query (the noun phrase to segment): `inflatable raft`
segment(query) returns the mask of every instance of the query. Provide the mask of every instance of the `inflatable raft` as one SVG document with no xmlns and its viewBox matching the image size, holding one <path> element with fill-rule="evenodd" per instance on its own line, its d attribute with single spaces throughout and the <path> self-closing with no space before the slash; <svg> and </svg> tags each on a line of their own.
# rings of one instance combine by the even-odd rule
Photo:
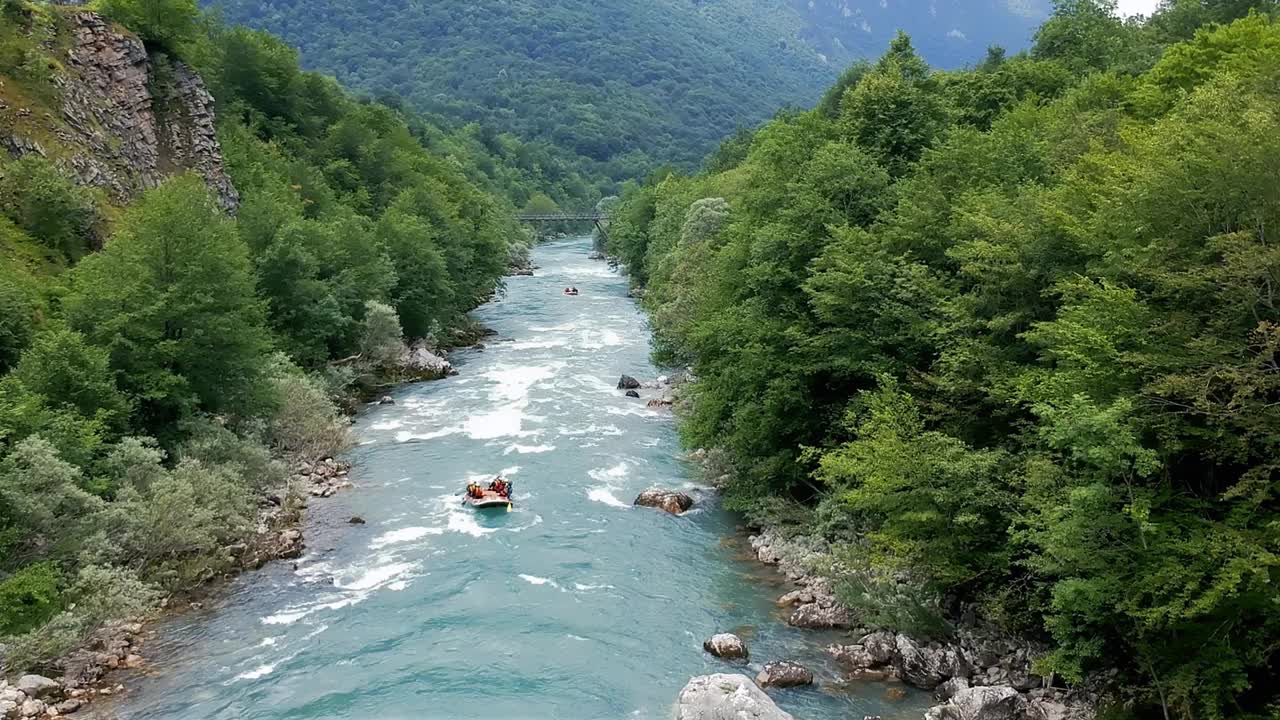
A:
<svg viewBox="0 0 1280 720">
<path fill-rule="evenodd" d="M 465 499 L 465 503 L 477 509 L 505 508 L 510 511 L 512 502 L 508 496 L 503 495 L 490 491 L 486 491 L 480 498 L 468 496 Z"/>
</svg>

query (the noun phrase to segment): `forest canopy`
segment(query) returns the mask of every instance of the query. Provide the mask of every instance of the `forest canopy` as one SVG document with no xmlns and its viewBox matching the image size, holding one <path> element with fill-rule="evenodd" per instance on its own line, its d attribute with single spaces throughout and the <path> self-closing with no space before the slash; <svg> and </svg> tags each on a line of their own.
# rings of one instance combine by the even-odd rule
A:
<svg viewBox="0 0 1280 720">
<path fill-rule="evenodd" d="M 688 446 L 723 448 L 735 467 L 727 501 L 759 522 L 822 535 L 843 550 L 842 598 L 868 618 L 894 617 L 897 628 L 942 634 L 957 604 L 976 606 L 987 621 L 1050 645 L 1037 670 L 1076 683 L 1112 667 L 1133 709 L 1179 717 L 1266 716 L 1276 709 L 1277 583 L 1280 578 L 1280 414 L 1276 352 L 1280 315 L 1270 290 L 1280 278 L 1280 258 L 1268 233 L 1280 219 L 1280 30 L 1272 3 L 1173 0 L 1146 22 L 1121 21 L 1108 1 L 1061 0 L 1026 54 L 995 53 L 970 72 L 932 71 L 902 35 L 878 61 L 854 67 L 817 110 L 784 115 L 726 146 L 702 175 L 663 174 L 626 192 L 615 216 L 610 247 L 645 287 L 660 361 L 688 366 L 696 378 L 681 427 Z M 918 611 L 903 619 L 897 590 L 875 590 L 877 577 L 912 578 Z"/>
</svg>

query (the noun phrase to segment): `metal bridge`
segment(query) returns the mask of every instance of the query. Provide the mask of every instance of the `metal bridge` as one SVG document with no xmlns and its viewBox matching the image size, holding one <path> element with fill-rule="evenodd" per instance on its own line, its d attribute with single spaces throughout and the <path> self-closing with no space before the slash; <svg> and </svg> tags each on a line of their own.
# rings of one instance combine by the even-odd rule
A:
<svg viewBox="0 0 1280 720">
<path fill-rule="evenodd" d="M 608 213 L 593 210 L 589 211 L 562 211 L 542 213 L 520 213 L 515 218 L 522 222 L 575 222 L 588 221 L 596 223 L 610 219 Z"/>
<path fill-rule="evenodd" d="M 597 210 L 590 210 L 586 211 L 561 211 L 541 213 L 520 213 L 516 215 L 516 219 L 521 222 L 538 224 L 560 222 L 592 222 L 599 234 L 595 244 L 599 245 L 607 239 L 606 225 L 609 219 L 609 213 Z"/>
</svg>

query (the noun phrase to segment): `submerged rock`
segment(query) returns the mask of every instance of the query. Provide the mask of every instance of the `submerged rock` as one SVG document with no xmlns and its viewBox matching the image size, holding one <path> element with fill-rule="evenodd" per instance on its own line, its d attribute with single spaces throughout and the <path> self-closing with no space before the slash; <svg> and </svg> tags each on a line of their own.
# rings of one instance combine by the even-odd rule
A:
<svg viewBox="0 0 1280 720">
<path fill-rule="evenodd" d="M 650 507 L 661 509 L 669 513 L 677 515 L 686 511 L 694 504 L 692 498 L 685 494 L 677 491 L 658 488 L 651 488 L 642 492 L 634 501 L 634 505 Z"/>
<path fill-rule="evenodd" d="M 730 633 L 718 633 L 702 643 L 704 650 L 712 655 L 724 659 L 747 659 L 750 653 L 744 641 L 737 635 Z"/>
<path fill-rule="evenodd" d="M 631 398 L 639 399 L 640 397 L 639 393 L 635 390 L 627 390 L 625 394 L 626 397 Z"/>
<path fill-rule="evenodd" d="M 802 665 L 790 661 L 768 662 L 756 677 L 756 683 L 761 687 L 777 687 L 782 688 L 812 685 L 814 680 L 813 673 Z"/>
<path fill-rule="evenodd" d="M 793 716 L 780 709 L 767 694 L 744 675 L 722 673 L 693 677 L 679 694 L 674 713 L 675 720 L 795 720 Z"/>
<path fill-rule="evenodd" d="M 348 521 L 349 524 L 356 525 L 362 525 L 366 524 L 365 519 L 359 516 L 352 516 Z"/>
</svg>

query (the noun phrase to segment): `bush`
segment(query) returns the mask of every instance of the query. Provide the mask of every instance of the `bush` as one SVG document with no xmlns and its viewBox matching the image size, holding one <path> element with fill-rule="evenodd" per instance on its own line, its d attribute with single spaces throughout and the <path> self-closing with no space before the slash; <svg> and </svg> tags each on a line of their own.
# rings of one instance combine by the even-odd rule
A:
<svg viewBox="0 0 1280 720">
<path fill-rule="evenodd" d="M 59 590 L 60 575 L 55 565 L 48 561 L 27 566 L 0 582 L 0 635 L 9 635 L 26 631 L 46 621 L 62 608 Z"/>
<path fill-rule="evenodd" d="M 364 324 L 360 346 L 362 355 L 377 367 L 390 367 L 396 363 L 404 350 L 403 333 L 399 318 L 394 308 L 373 300 L 366 302 Z"/>
<path fill-rule="evenodd" d="M 320 382 L 303 374 L 295 368 L 277 367 L 275 375 L 269 380 L 278 408 L 269 423 L 270 436 L 274 446 L 291 455 L 309 458 L 317 458 L 335 455 L 345 449 L 350 443 L 349 423 L 340 414 Z"/>
<path fill-rule="evenodd" d="M 138 617 L 154 609 L 162 596 L 155 587 L 143 582 L 131 570 L 109 566 L 91 566 L 81 569 L 73 586 L 66 596 L 71 608 L 59 613 L 40 626 L 24 634 L 5 638 L 6 653 L 4 659 L 5 670 L 15 671 L 39 668 L 66 654 L 86 640 L 88 636 L 109 620 Z"/>
<path fill-rule="evenodd" d="M 96 209 L 92 198 L 87 191 L 77 186 L 46 159 L 37 155 L 28 155 L 18 160 L 0 165 L 0 212 L 7 216 L 20 228 L 48 248 L 71 260 L 79 259 L 89 251 L 93 243 L 92 228 L 97 218 Z"/>
</svg>

